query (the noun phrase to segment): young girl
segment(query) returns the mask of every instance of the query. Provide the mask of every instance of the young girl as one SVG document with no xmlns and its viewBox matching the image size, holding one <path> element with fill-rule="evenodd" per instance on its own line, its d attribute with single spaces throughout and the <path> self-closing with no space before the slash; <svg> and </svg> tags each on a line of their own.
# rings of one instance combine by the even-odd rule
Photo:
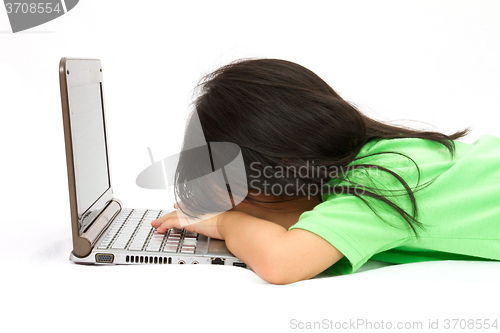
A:
<svg viewBox="0 0 500 333">
<path fill-rule="evenodd" d="M 239 61 L 223 67 L 205 77 L 201 84 L 201 94 L 194 103 L 207 142 L 233 142 L 241 148 L 248 184 L 248 196 L 233 209 L 183 228 L 226 241 L 228 249 L 263 279 L 273 284 L 286 284 L 310 278 L 326 270 L 339 275 L 354 272 L 370 258 L 391 263 L 404 263 L 434 260 L 500 260 L 500 138 L 485 135 L 472 144 L 453 141 L 466 135 L 466 130 L 449 135 L 388 125 L 369 118 L 345 101 L 327 84 L 310 70 L 289 61 L 269 59 Z M 176 188 L 181 208 L 194 214 L 200 213 L 199 203 L 192 200 L 181 179 L 177 179 Z M 177 214 L 173 212 L 151 222 L 160 234 L 180 225 Z M 178 171 L 189 163 L 181 155 Z M 206 200 L 218 201 L 213 195 L 207 195 Z M 187 125 L 186 138 L 191 127 Z"/>
</svg>

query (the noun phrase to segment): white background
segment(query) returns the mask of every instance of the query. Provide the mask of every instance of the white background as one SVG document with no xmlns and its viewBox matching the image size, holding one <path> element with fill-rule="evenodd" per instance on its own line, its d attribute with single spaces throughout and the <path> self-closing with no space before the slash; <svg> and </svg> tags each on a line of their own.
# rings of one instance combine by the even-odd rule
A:
<svg viewBox="0 0 500 333">
<path fill-rule="evenodd" d="M 497 313 L 499 266 L 494 263 L 425 263 L 383 268 L 347 276 L 310 280 L 287 286 L 269 286 L 249 271 L 226 267 L 147 266 L 129 267 L 91 267 L 75 265 L 68 261 L 71 244 L 65 156 L 58 76 L 59 59 L 63 56 L 101 58 L 103 68 L 112 179 L 115 196 L 129 207 L 162 208 L 171 205 L 165 192 L 142 190 L 135 185 L 136 175 L 150 163 L 147 148 L 152 147 L 156 159 L 178 152 L 194 86 L 202 75 L 232 60 L 249 57 L 273 57 L 294 61 L 316 72 L 342 96 L 373 117 L 387 121 L 405 120 L 407 124 L 450 132 L 471 126 L 473 131 L 466 141 L 471 142 L 483 134 L 500 135 L 498 125 L 500 106 L 500 1 L 247 1 L 112 1 L 84 0 L 64 16 L 24 32 L 12 34 L 5 10 L 0 7 L 0 133 L 1 151 L 0 285 L 2 301 L 10 310 L 2 310 L 0 325 L 18 329 L 66 331 L 74 324 L 81 330 L 118 328 L 125 331 L 182 329 L 189 332 L 206 326 L 224 331 L 289 331 L 291 318 L 303 321 L 366 319 L 374 321 L 424 321 L 437 318 L 493 318 Z"/>
</svg>

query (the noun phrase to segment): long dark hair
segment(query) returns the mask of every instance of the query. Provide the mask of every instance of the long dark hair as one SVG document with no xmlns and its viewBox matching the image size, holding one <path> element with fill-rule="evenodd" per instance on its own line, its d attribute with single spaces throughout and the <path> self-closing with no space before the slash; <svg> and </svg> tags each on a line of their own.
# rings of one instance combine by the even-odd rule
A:
<svg viewBox="0 0 500 333">
<path fill-rule="evenodd" d="M 257 203 L 262 202 L 253 195 L 259 189 L 264 190 L 264 180 L 268 189 L 276 183 L 294 193 L 293 189 L 304 184 L 314 184 L 324 187 L 331 179 L 327 172 L 318 172 L 318 166 L 341 168 L 348 168 L 351 163 L 356 160 L 362 147 L 373 139 L 418 138 L 431 140 L 443 145 L 453 154 L 454 150 L 454 140 L 465 135 L 468 130 L 459 131 L 451 135 L 430 131 L 422 131 L 385 124 L 365 116 L 352 105 L 344 100 L 325 82 L 313 72 L 293 62 L 275 59 L 254 59 L 238 61 L 222 67 L 204 77 L 198 86 L 199 95 L 194 103 L 194 111 L 198 116 L 207 142 L 233 142 L 241 148 L 248 181 L 252 181 L 247 201 Z M 391 195 L 367 187 L 361 196 L 352 183 L 341 188 L 343 192 L 357 196 L 376 212 L 365 198 L 371 197 L 388 205 L 404 219 L 416 235 L 416 226 L 422 226 L 417 219 L 418 212 L 414 192 L 417 188 L 411 187 L 396 173 L 386 166 L 365 164 L 361 161 L 353 168 L 368 168 L 375 167 L 391 175 L 400 182 L 411 203 L 411 212 L 407 211 L 390 199 Z M 176 195 L 191 212 L 200 212 L 199 203 L 189 201 L 193 189 L 188 187 L 182 176 L 182 168 L 191 162 L 181 155 L 176 176 Z M 298 173 L 272 175 L 276 170 L 293 167 L 312 168 L 312 160 L 317 171 L 302 177 Z M 275 202 L 293 199 L 298 196 L 276 196 Z M 185 143 L 188 139 L 190 125 L 188 121 Z M 349 179 L 339 177 L 343 182 Z M 211 200 L 207 194 L 206 200 Z"/>
</svg>

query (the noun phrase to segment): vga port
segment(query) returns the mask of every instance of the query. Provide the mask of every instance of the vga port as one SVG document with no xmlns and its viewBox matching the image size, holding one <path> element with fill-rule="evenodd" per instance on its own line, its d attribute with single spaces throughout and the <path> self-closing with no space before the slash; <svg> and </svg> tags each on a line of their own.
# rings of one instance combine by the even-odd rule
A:
<svg viewBox="0 0 500 333">
<path fill-rule="evenodd" d="M 114 255 L 112 254 L 104 253 L 96 254 L 96 262 L 99 263 L 113 263 L 114 259 Z"/>
</svg>

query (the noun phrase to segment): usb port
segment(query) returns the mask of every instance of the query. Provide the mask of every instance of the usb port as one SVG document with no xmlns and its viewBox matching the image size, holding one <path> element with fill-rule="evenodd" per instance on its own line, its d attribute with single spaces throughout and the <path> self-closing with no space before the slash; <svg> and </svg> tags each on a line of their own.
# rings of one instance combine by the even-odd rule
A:
<svg viewBox="0 0 500 333">
<path fill-rule="evenodd" d="M 245 263 L 241 262 L 233 262 L 233 266 L 242 267 L 242 268 L 246 268 L 247 266 Z"/>
</svg>

